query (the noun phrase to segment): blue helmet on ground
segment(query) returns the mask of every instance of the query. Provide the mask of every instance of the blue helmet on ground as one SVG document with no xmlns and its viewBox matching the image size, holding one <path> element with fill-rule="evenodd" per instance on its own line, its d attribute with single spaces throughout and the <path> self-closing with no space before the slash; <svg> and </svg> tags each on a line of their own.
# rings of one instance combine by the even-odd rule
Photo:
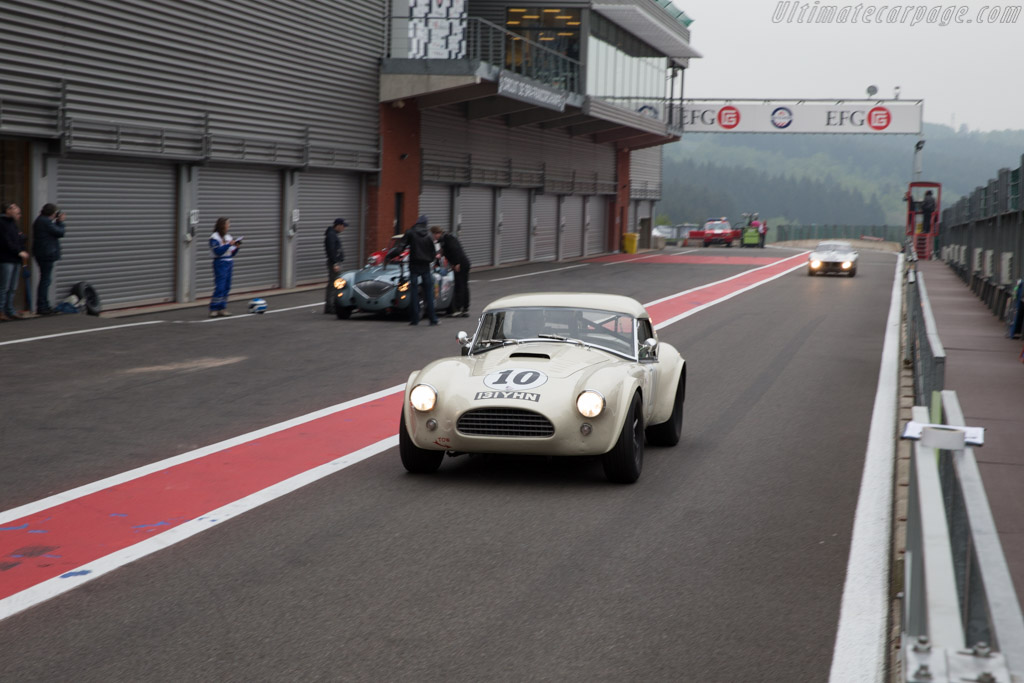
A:
<svg viewBox="0 0 1024 683">
<path fill-rule="evenodd" d="M 255 298 L 249 301 L 248 308 L 249 313 L 263 314 L 267 311 L 268 307 L 266 300 L 261 298 Z"/>
</svg>

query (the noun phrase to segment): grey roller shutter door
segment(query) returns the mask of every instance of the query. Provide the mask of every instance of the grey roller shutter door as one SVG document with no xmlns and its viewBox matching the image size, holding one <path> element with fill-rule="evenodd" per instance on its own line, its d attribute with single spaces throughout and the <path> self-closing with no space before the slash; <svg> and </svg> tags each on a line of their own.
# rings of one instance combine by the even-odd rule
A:
<svg viewBox="0 0 1024 683">
<path fill-rule="evenodd" d="M 586 252 L 588 256 L 606 252 L 607 226 L 607 198 L 602 195 L 588 197 L 587 208 L 589 220 L 589 224 L 586 235 Z"/>
<path fill-rule="evenodd" d="M 502 224 L 500 256 L 502 263 L 528 260 L 529 236 L 529 191 L 520 189 L 504 189 L 501 196 L 501 208 Z"/>
<path fill-rule="evenodd" d="M 75 283 L 85 280 L 94 286 L 105 307 L 172 301 L 174 296 L 175 258 L 176 177 L 173 166 L 135 162 L 65 158 L 59 162 L 55 200 L 68 215 L 66 236 L 61 240 L 62 258 L 55 271 L 57 300 L 64 298 Z"/>
<path fill-rule="evenodd" d="M 452 187 L 447 185 L 423 185 L 419 199 L 419 213 L 428 217 L 430 226 L 437 225 L 449 233 L 452 229 Z"/>
<path fill-rule="evenodd" d="M 461 225 L 458 237 L 473 266 L 493 265 L 494 232 L 493 227 L 493 190 L 489 187 L 465 187 L 460 190 L 459 201 L 459 209 L 461 217 Z"/>
<path fill-rule="evenodd" d="M 208 247 L 208 241 L 218 217 L 228 217 L 231 221 L 230 233 L 235 238 L 244 237 L 244 243 L 234 260 L 231 292 L 278 287 L 280 282 L 281 226 L 281 185 L 280 172 L 266 169 L 236 166 L 209 166 L 201 168 L 199 178 L 198 202 L 201 222 L 197 232 L 197 257 L 195 297 L 211 297 L 213 290 L 212 255 Z"/>
<path fill-rule="evenodd" d="M 583 255 L 583 197 L 574 195 L 563 196 L 562 207 L 562 247 L 561 254 L 562 258 L 575 258 Z"/>
<path fill-rule="evenodd" d="M 322 281 L 326 279 L 326 254 L 324 246 L 325 231 L 332 225 L 335 218 L 344 218 L 349 224 L 341 235 L 344 258 L 342 270 L 352 269 L 357 265 L 359 254 L 359 239 L 362 232 L 359 218 L 360 202 L 360 187 L 359 176 L 355 174 L 320 171 L 298 173 L 298 190 L 297 207 L 300 212 L 299 230 L 296 235 L 296 283 L 301 284 Z"/>
<path fill-rule="evenodd" d="M 540 261 L 556 260 L 556 236 L 558 204 L 558 197 L 554 195 L 536 195 L 534 206 L 535 223 L 533 260 Z"/>
</svg>

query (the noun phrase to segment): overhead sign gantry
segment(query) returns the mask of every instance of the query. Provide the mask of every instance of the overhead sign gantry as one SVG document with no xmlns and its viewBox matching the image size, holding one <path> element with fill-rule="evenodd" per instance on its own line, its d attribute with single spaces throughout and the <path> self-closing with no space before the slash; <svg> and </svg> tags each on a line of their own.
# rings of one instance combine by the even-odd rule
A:
<svg viewBox="0 0 1024 683">
<path fill-rule="evenodd" d="M 681 117 L 683 131 L 693 133 L 805 133 L 844 134 L 922 134 L 923 100 L 819 100 L 683 99 Z"/>
</svg>

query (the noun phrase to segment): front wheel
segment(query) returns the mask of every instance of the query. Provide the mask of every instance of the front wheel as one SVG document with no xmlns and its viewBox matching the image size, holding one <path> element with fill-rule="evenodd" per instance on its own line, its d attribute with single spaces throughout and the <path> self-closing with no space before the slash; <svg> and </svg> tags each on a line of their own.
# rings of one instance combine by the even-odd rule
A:
<svg viewBox="0 0 1024 683">
<path fill-rule="evenodd" d="M 432 451 L 416 447 L 407 431 L 404 410 L 400 419 L 399 442 L 399 450 L 402 463 L 406 470 L 411 473 L 424 474 L 434 473 L 439 469 L 444 457 L 444 451 Z"/>
<path fill-rule="evenodd" d="M 633 483 L 637 481 L 641 473 L 644 453 L 644 432 L 641 400 L 639 394 L 634 394 L 628 410 L 618 439 L 614 447 L 603 456 L 603 469 L 609 481 L 616 483 Z"/>
<path fill-rule="evenodd" d="M 646 430 L 647 439 L 651 445 L 669 447 L 677 445 L 680 440 L 683 422 L 683 407 L 685 395 L 685 380 L 681 375 L 675 395 L 672 412 L 668 420 L 662 423 L 650 426 Z"/>
<path fill-rule="evenodd" d="M 335 312 L 338 319 L 342 320 L 346 320 L 350 318 L 354 307 L 335 305 Z"/>
<path fill-rule="evenodd" d="M 849 277 L 853 278 L 856 274 L 856 268 L 854 268 L 849 271 Z"/>
</svg>

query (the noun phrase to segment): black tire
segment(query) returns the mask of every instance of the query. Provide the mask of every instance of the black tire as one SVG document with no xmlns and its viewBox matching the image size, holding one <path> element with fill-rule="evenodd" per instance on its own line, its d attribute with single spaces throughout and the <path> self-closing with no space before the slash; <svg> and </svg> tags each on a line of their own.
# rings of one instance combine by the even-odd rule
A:
<svg viewBox="0 0 1024 683">
<path fill-rule="evenodd" d="M 814 270 L 808 269 L 807 275 L 813 277 L 815 274 Z"/>
<path fill-rule="evenodd" d="M 627 484 L 637 482 L 642 469 L 644 450 L 644 436 L 642 406 L 639 394 L 634 394 L 628 410 L 618 439 L 614 447 L 603 456 L 603 468 L 606 476 L 610 482 Z"/>
<path fill-rule="evenodd" d="M 399 442 L 399 448 L 402 464 L 408 472 L 419 474 L 430 474 L 435 472 L 439 469 L 444 457 L 444 451 L 431 451 L 417 447 L 407 432 L 403 410 L 400 421 Z"/>
<path fill-rule="evenodd" d="M 853 278 L 856 274 L 856 268 L 854 268 L 849 271 L 849 277 Z"/>
<path fill-rule="evenodd" d="M 710 246 L 708 242 L 703 242 L 703 247 L 707 248 L 708 247 Z"/>
<path fill-rule="evenodd" d="M 668 420 L 662 423 L 650 426 L 646 430 L 647 439 L 650 444 L 656 446 L 671 447 L 677 445 L 681 437 L 683 421 L 683 408 L 685 396 L 685 378 L 681 376 L 677 388 L 674 400 L 672 412 Z"/>
<path fill-rule="evenodd" d="M 350 318 L 353 311 L 353 307 L 343 306 L 339 306 L 335 305 L 335 314 L 339 320 L 346 320 Z"/>
<path fill-rule="evenodd" d="M 87 282 L 79 282 L 74 285 L 71 291 L 72 294 L 80 298 L 84 303 L 86 312 L 90 315 L 98 316 L 101 311 L 101 301 L 99 296 L 95 289 Z"/>
</svg>

